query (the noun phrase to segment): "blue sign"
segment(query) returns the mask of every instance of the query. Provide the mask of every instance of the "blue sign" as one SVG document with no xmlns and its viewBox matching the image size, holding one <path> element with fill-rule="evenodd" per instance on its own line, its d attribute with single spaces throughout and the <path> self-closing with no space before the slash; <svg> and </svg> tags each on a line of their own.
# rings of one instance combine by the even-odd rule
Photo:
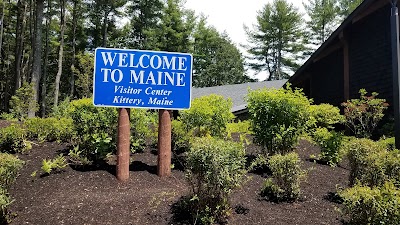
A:
<svg viewBox="0 0 400 225">
<path fill-rule="evenodd" d="M 191 100 L 192 72 L 192 66 L 193 62 L 192 55 L 184 53 L 177 53 L 153 51 L 131 50 L 123 49 L 97 48 L 95 51 L 95 59 L 93 85 L 93 102 L 95 106 L 106 106 L 124 108 L 142 108 L 165 109 L 189 109 Z"/>
</svg>

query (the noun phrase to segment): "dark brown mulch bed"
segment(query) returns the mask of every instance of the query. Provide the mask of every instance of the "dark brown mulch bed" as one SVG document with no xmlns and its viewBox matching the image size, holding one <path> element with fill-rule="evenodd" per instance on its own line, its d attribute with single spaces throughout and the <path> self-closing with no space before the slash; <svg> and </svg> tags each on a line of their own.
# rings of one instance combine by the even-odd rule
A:
<svg viewBox="0 0 400 225">
<path fill-rule="evenodd" d="M 104 168 L 93 168 L 87 171 L 76 169 L 69 167 L 62 172 L 41 177 L 41 163 L 44 158 L 52 158 L 66 149 L 66 145 L 54 143 L 42 143 L 34 146 L 28 154 L 20 156 L 26 163 L 10 192 L 15 201 L 9 209 L 14 216 L 12 224 L 42 224 L 114 224 L 119 225 L 136 224 L 140 225 L 149 224 L 160 225 L 179 224 L 173 220 L 172 207 L 180 197 L 188 193 L 188 188 L 185 182 L 184 173 L 178 169 L 174 169 L 171 177 L 161 179 L 156 174 L 156 168 L 157 156 L 149 150 L 132 156 L 133 163 L 131 167 L 130 180 L 126 183 L 118 183 L 113 174 L 114 167 Z M 300 200 L 292 203 L 276 203 L 260 200 L 259 191 L 265 178 L 261 175 L 249 173 L 249 179 L 241 189 L 235 191 L 232 195 L 232 214 L 227 224 L 245 225 L 264 224 L 285 225 L 290 224 L 309 225 L 320 224 L 342 224 L 340 213 L 334 208 L 341 207 L 330 198 L 338 185 L 343 187 L 347 185 L 349 171 L 343 166 L 333 168 L 310 161 L 309 154 L 318 154 L 318 148 L 302 140 L 296 150 L 304 161 L 304 168 L 309 170 L 307 179 L 302 185 L 302 195 Z M 253 145 L 248 148 L 249 153 L 258 149 Z M 38 171 L 35 177 L 30 176 L 34 171 Z"/>
</svg>

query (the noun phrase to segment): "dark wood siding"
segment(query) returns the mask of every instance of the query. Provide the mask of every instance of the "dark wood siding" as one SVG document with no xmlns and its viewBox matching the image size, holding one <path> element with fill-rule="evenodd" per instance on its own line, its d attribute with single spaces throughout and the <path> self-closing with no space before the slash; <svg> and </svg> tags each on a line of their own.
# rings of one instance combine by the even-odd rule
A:
<svg viewBox="0 0 400 225">
<path fill-rule="evenodd" d="M 364 88 L 370 93 L 374 91 L 379 93 L 379 97 L 388 99 L 386 100 L 392 103 L 392 81 L 391 58 L 390 25 L 390 7 L 383 7 L 360 21 L 354 24 L 348 29 L 349 37 L 350 75 L 350 98 L 358 98 L 359 96 L 358 90 Z"/>
<path fill-rule="evenodd" d="M 311 75 L 311 88 L 310 94 L 316 104 L 324 103 L 328 103 L 339 106 L 344 99 L 344 94 L 343 85 L 344 81 L 343 76 L 343 49 L 338 49 L 327 56 L 321 59 L 313 64 L 309 71 Z"/>
</svg>

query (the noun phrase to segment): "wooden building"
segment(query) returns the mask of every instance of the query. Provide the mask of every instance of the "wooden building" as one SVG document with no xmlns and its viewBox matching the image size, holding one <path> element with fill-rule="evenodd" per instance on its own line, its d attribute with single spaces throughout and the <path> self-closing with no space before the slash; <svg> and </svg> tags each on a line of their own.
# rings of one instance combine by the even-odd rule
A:
<svg viewBox="0 0 400 225">
<path fill-rule="evenodd" d="M 348 99 L 359 97 L 358 89 L 365 88 L 369 93 L 378 92 L 380 98 L 385 98 L 392 106 L 393 98 L 392 58 L 391 35 L 391 11 L 392 5 L 390 0 L 365 0 L 337 29 L 312 55 L 306 62 L 288 81 L 296 87 L 301 87 L 307 96 L 313 98 L 315 103 L 329 103 L 337 106 L 341 103 Z"/>
</svg>

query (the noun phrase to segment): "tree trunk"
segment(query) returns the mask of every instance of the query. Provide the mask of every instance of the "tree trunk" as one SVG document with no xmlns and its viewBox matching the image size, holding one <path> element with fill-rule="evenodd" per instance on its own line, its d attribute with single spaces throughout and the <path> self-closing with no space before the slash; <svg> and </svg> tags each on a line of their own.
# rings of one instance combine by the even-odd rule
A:
<svg viewBox="0 0 400 225">
<path fill-rule="evenodd" d="M 33 97 L 31 103 L 32 103 L 28 113 L 28 118 L 31 118 L 35 116 L 34 104 L 38 102 L 39 83 L 41 74 L 42 42 L 42 26 L 44 6 L 44 0 L 37 0 L 36 3 L 36 28 L 34 40 L 34 46 L 33 50 L 34 52 L 33 59 L 32 72 L 32 76 L 31 83 L 33 87 Z"/>
<path fill-rule="evenodd" d="M 60 24 L 60 43 L 58 61 L 58 71 L 56 77 L 55 85 L 54 100 L 54 107 L 58 106 L 59 91 L 60 81 L 62 73 L 63 57 L 64 37 L 65 25 L 65 1 L 63 0 L 60 1 L 61 5 Z"/>
<path fill-rule="evenodd" d="M 3 1 L 2 8 L 2 12 L 0 22 L 1 23 L 0 26 L 0 60 L 2 60 L 2 53 L 1 55 L 2 49 L 3 38 L 4 26 L 4 21 L 5 5 L 5 1 Z"/>
<path fill-rule="evenodd" d="M 72 14 L 73 28 L 72 47 L 72 51 L 73 57 L 72 55 L 71 71 L 75 68 L 76 52 L 76 38 L 77 20 L 77 0 L 74 0 L 73 3 L 73 10 Z M 71 72 L 70 85 L 70 98 L 72 99 L 74 95 L 74 91 L 75 85 L 74 86 L 75 81 L 74 72 Z"/>
<path fill-rule="evenodd" d="M 106 8 L 104 11 L 103 26 L 103 31 L 102 38 L 103 40 L 102 47 L 107 47 L 107 34 L 108 18 L 109 12 Z"/>
<path fill-rule="evenodd" d="M 21 73 L 22 69 L 23 45 L 25 30 L 26 18 L 26 14 L 27 6 L 25 1 L 24 0 L 20 0 L 17 4 L 17 22 L 16 26 L 21 28 L 16 30 L 16 34 L 15 57 L 15 75 L 14 79 L 15 81 L 14 92 L 13 92 L 15 95 L 15 91 L 21 87 L 22 81 L 22 77 Z M 23 10 L 20 9 L 23 8 Z"/>
<path fill-rule="evenodd" d="M 50 52 L 49 45 L 49 32 L 51 21 L 51 13 L 49 13 L 51 10 L 51 0 L 48 0 L 48 6 L 47 4 L 48 10 L 46 22 L 45 44 L 45 49 L 44 64 L 42 81 L 41 88 L 42 86 L 41 93 L 41 100 L 42 98 L 41 107 L 41 117 L 45 117 L 46 111 L 46 101 L 45 101 L 47 93 L 47 80 L 48 66 L 49 50 Z"/>
</svg>

